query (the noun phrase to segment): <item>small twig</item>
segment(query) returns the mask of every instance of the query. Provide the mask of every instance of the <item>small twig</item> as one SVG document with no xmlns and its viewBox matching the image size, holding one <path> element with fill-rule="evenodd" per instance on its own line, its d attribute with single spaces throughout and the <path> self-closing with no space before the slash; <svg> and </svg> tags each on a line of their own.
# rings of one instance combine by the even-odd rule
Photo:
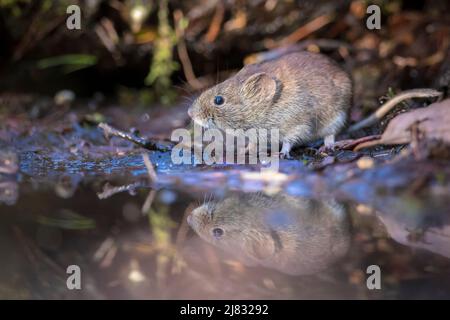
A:
<svg viewBox="0 0 450 320">
<path fill-rule="evenodd" d="M 135 134 L 129 133 L 116 129 L 105 123 L 101 123 L 97 126 L 103 130 L 107 139 L 110 136 L 115 136 L 127 140 L 144 148 L 150 150 L 165 152 L 170 150 L 170 146 L 166 146 L 154 141 L 138 136 Z"/>
<path fill-rule="evenodd" d="M 145 153 L 142 155 L 144 163 L 147 169 L 148 174 L 151 182 L 156 182 L 157 180 L 157 175 L 153 165 L 147 153 Z"/>
<path fill-rule="evenodd" d="M 334 14 L 326 14 L 315 18 L 304 25 L 300 27 L 295 31 L 286 37 L 277 42 L 274 47 L 279 47 L 289 45 L 297 42 L 305 38 L 316 31 L 320 29 L 334 20 Z"/>
<path fill-rule="evenodd" d="M 442 96 L 442 92 L 433 89 L 425 88 L 419 88 L 417 89 L 413 89 L 401 92 L 393 97 L 388 101 L 379 107 L 377 109 L 373 114 L 353 125 L 348 128 L 347 132 L 353 132 L 364 128 L 372 125 L 376 123 L 381 119 L 398 104 L 403 101 L 408 99 L 415 98 L 426 98 L 437 97 L 440 99 Z"/>
<path fill-rule="evenodd" d="M 221 30 L 221 26 L 225 15 L 225 9 L 224 2 L 220 0 L 217 4 L 215 12 L 211 22 L 207 33 L 204 38 L 204 42 L 210 43 L 214 42 L 218 36 Z"/>
<path fill-rule="evenodd" d="M 147 184 L 141 181 L 137 182 L 135 182 L 131 184 L 118 186 L 116 187 L 112 186 L 108 183 L 104 184 L 103 191 L 97 194 L 98 198 L 101 199 L 106 199 L 110 197 L 115 194 L 127 191 L 130 192 L 134 192 L 136 188 L 143 187 L 147 185 Z"/>
<path fill-rule="evenodd" d="M 46 19 L 48 21 L 49 21 L 42 13 L 42 11 L 38 11 L 33 17 L 24 35 L 15 49 L 13 55 L 13 60 L 16 61 L 20 60 L 25 54 L 28 51 L 32 49 L 44 38 L 61 25 L 65 19 L 65 16 L 58 17 L 53 19 L 45 25 L 39 28 L 39 23 Z"/>
<path fill-rule="evenodd" d="M 382 144 L 381 139 L 375 139 L 377 140 L 367 141 L 359 144 L 352 150 L 355 151 L 359 151 L 363 149 L 368 148 Z"/>
<path fill-rule="evenodd" d="M 356 139 L 352 139 L 337 141 L 334 145 L 334 149 L 349 150 L 356 148 L 360 145 L 366 143 L 366 142 L 375 140 L 380 138 L 382 136 L 380 135 L 369 135 L 371 136 L 367 136 L 360 138 Z M 324 146 L 319 149 L 320 154 L 322 152 L 326 152 L 327 148 Z"/>
<path fill-rule="evenodd" d="M 94 28 L 95 32 L 103 45 L 110 53 L 113 59 L 120 64 L 122 57 L 119 50 L 117 50 L 117 45 L 120 40 L 116 30 L 112 21 L 104 17 Z"/>
<path fill-rule="evenodd" d="M 311 46 L 316 46 L 324 50 L 334 50 L 342 48 L 349 51 L 355 50 L 350 44 L 339 40 L 327 39 L 308 39 L 295 44 L 274 48 L 270 50 L 249 55 L 244 59 L 244 64 L 248 64 L 257 63 L 261 62 L 275 59 L 283 55 L 295 52 L 303 51 L 307 49 Z"/>
</svg>

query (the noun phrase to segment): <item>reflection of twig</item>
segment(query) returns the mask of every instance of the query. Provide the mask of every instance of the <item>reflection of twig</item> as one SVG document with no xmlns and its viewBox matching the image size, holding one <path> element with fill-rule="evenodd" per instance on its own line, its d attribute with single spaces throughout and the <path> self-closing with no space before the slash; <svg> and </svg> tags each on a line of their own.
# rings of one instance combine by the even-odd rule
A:
<svg viewBox="0 0 450 320">
<path fill-rule="evenodd" d="M 104 133 L 107 138 L 110 136 L 115 136 L 129 141 L 149 150 L 153 150 L 165 152 L 170 150 L 170 148 L 159 143 L 148 139 L 143 138 L 131 133 L 129 133 L 116 129 L 105 123 L 101 123 L 97 126 L 104 131 Z"/>
<path fill-rule="evenodd" d="M 156 182 L 157 180 L 157 175 L 153 165 L 147 153 L 145 153 L 142 155 L 144 163 L 147 169 L 148 174 L 150 179 L 150 182 Z"/>
<path fill-rule="evenodd" d="M 191 212 L 195 209 L 195 204 L 191 203 L 186 209 L 184 213 L 182 221 L 177 233 L 175 241 L 175 246 L 178 248 L 183 244 L 185 240 L 189 230 L 187 222 L 187 218 Z"/>
<path fill-rule="evenodd" d="M 117 253 L 118 248 L 117 247 L 113 238 L 111 237 L 107 237 L 102 243 L 95 253 L 93 257 L 93 261 L 99 262 L 100 267 L 103 268 L 108 268 L 112 263 Z"/>
<path fill-rule="evenodd" d="M 103 191 L 97 194 L 100 200 L 101 199 L 106 199 L 110 197 L 115 194 L 127 191 L 130 192 L 134 192 L 136 188 L 141 187 L 143 187 L 147 184 L 139 180 L 139 182 L 135 182 L 131 184 L 119 186 L 116 187 L 112 186 L 108 183 L 104 184 Z"/>
<path fill-rule="evenodd" d="M 31 264 L 33 264 L 36 269 L 38 264 L 42 263 L 47 266 L 59 277 L 63 276 L 65 273 L 63 269 L 55 262 L 42 252 L 38 246 L 34 244 L 31 240 L 26 237 L 20 228 L 16 227 L 13 227 L 13 231 L 16 238 L 21 245 L 23 249 L 25 254 L 29 260 Z"/>
<path fill-rule="evenodd" d="M 154 199 L 156 195 L 156 192 L 153 188 L 149 193 L 142 207 L 141 211 L 144 215 L 148 213 L 150 209 Z"/>
<path fill-rule="evenodd" d="M 150 181 L 151 182 L 157 182 L 158 178 L 156 172 L 152 163 L 147 153 L 145 153 L 142 155 L 145 166 L 146 166 Z M 148 195 L 145 202 L 144 203 L 142 209 L 142 213 L 144 214 L 148 213 L 155 197 L 156 193 L 156 192 L 153 188 Z"/>
</svg>

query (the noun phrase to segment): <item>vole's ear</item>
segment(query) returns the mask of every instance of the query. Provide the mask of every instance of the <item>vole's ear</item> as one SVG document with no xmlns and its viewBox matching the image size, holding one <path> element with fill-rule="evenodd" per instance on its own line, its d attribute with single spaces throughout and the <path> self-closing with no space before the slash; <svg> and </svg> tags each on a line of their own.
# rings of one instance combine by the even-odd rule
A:
<svg viewBox="0 0 450 320">
<path fill-rule="evenodd" d="M 253 104 L 266 103 L 274 101 L 277 95 L 279 90 L 278 81 L 269 75 L 265 73 L 256 73 L 245 80 L 240 90 L 240 95 L 243 102 L 249 102 Z"/>
<path fill-rule="evenodd" d="M 248 252 L 254 259 L 259 260 L 264 260 L 271 257 L 274 254 L 275 250 L 275 246 L 273 241 L 269 237 L 265 237 L 261 238 L 261 236 L 256 239 L 250 240 L 247 244 L 246 243 Z"/>
</svg>

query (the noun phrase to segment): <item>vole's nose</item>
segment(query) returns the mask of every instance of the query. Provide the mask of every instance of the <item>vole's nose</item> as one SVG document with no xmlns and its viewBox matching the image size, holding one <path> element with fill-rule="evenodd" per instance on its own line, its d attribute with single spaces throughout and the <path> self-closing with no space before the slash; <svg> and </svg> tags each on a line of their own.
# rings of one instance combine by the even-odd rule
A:
<svg viewBox="0 0 450 320">
<path fill-rule="evenodd" d="M 192 119 L 192 109 L 191 106 L 188 110 L 188 114 Z"/>
</svg>

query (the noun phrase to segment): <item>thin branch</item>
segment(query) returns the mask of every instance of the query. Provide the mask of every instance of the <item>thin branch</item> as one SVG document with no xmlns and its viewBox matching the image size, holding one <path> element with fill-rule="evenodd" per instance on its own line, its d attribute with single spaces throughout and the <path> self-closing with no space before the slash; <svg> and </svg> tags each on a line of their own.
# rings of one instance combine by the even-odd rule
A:
<svg viewBox="0 0 450 320">
<path fill-rule="evenodd" d="M 217 38 L 221 30 L 221 26 L 224 19 L 225 13 L 225 7 L 223 1 L 219 1 L 217 4 L 215 13 L 213 17 L 207 33 L 204 38 L 204 42 L 210 43 L 214 42 Z"/>
<path fill-rule="evenodd" d="M 171 147 L 149 139 L 141 137 L 135 134 L 122 131 L 112 127 L 105 123 L 101 123 L 97 126 L 103 130 L 106 138 L 108 138 L 111 136 L 115 136 L 125 140 L 127 140 L 146 149 L 151 150 L 165 152 L 171 150 Z"/>
<path fill-rule="evenodd" d="M 155 182 L 158 180 L 156 172 L 152 163 L 147 153 L 145 153 L 142 155 L 144 163 L 147 169 L 148 174 L 151 182 Z"/>
<path fill-rule="evenodd" d="M 183 14 L 181 10 L 175 10 L 174 14 L 175 24 L 175 29 L 178 40 L 177 45 L 177 49 L 178 53 L 183 69 L 184 73 L 189 85 L 194 89 L 198 90 L 205 87 L 205 84 L 198 80 L 194 72 L 189 56 L 184 38 L 185 37 L 184 30 L 181 26 L 181 22 L 183 18 Z"/>
<path fill-rule="evenodd" d="M 277 42 L 273 47 L 280 47 L 289 45 L 297 42 L 303 39 L 330 23 L 334 20 L 334 14 L 326 14 L 315 18 L 304 25 L 300 27 L 292 33 L 286 37 Z"/>
</svg>

